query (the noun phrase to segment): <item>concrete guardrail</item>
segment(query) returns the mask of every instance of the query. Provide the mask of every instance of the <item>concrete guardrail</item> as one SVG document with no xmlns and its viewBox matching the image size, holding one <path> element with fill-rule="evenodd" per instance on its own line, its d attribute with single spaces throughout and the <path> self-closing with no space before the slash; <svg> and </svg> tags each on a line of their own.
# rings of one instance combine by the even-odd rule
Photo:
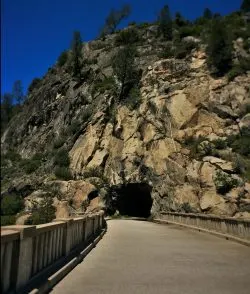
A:
<svg viewBox="0 0 250 294">
<path fill-rule="evenodd" d="M 104 213 L 100 212 L 90 216 L 68 219 L 57 219 L 50 223 L 35 226 L 17 225 L 1 227 L 1 287 L 2 293 L 26 293 L 26 291 L 32 283 L 39 281 L 48 273 L 52 274 L 63 266 L 76 255 L 76 253 L 87 247 L 102 231 L 105 226 Z"/>
<path fill-rule="evenodd" d="M 176 224 L 212 233 L 219 236 L 219 235 L 228 239 L 234 240 L 244 244 L 250 246 L 250 220 L 244 219 L 238 219 L 227 217 L 221 217 L 217 216 L 200 214 L 185 213 L 161 212 L 161 217 L 154 220 L 154 221 L 162 223 L 167 223 Z"/>
</svg>

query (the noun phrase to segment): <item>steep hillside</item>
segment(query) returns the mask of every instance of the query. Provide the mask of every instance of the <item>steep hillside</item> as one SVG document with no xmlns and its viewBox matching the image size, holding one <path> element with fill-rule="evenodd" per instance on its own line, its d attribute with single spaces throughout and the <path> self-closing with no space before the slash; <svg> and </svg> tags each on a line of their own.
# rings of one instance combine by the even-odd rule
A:
<svg viewBox="0 0 250 294">
<path fill-rule="evenodd" d="M 150 191 L 153 202 L 151 212 L 157 214 L 165 210 L 192 212 L 199 212 L 240 217 L 249 217 L 250 207 L 250 112 L 250 71 L 240 73 L 234 79 L 228 76 L 216 77 L 208 70 L 204 39 L 192 36 L 181 37 L 182 51 L 172 42 L 167 42 L 158 37 L 156 24 L 140 27 L 132 26 L 125 30 L 133 30 L 136 38 L 130 42 L 136 47 L 135 67 L 141 76 L 138 86 L 123 99 L 118 99 L 119 82 L 113 72 L 112 61 L 116 52 L 123 46 L 124 39 L 123 31 L 110 35 L 105 38 L 84 44 L 82 51 L 85 61 L 81 80 L 72 78 L 69 59 L 63 66 L 56 65 L 48 71 L 44 78 L 35 84 L 21 112 L 14 117 L 2 136 L 2 198 L 14 193 L 25 198 L 25 212 L 29 213 L 42 201 L 45 195 L 53 196 L 57 210 L 56 215 L 65 217 L 71 214 L 88 211 L 106 206 L 111 213 L 115 212 L 119 194 L 131 184 L 137 184 L 140 189 Z M 238 55 L 248 56 L 249 50 L 244 48 L 244 39 L 236 38 L 234 42 L 235 61 Z M 165 53 L 170 46 L 174 56 Z"/>
</svg>

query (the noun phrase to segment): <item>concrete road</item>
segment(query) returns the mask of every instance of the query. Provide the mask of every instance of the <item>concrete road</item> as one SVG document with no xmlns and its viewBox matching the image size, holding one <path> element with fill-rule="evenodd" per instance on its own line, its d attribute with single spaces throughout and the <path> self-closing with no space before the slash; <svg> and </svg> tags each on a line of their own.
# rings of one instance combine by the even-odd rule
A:
<svg viewBox="0 0 250 294">
<path fill-rule="evenodd" d="M 174 294 L 194 294 L 198 293 L 221 294 L 250 294 L 250 248 L 236 243 L 207 234 L 185 229 L 171 225 L 163 225 L 140 221 L 128 220 L 109 220 L 108 225 L 108 230 L 104 237 L 82 262 L 74 269 L 51 291 L 55 294 L 73 293 L 94 294 L 155 294 L 159 293 Z"/>
</svg>

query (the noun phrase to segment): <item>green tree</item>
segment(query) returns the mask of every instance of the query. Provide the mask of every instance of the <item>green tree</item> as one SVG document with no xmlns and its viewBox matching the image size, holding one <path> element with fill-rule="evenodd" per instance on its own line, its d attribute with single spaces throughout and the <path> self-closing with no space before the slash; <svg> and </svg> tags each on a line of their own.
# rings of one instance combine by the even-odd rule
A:
<svg viewBox="0 0 250 294">
<path fill-rule="evenodd" d="M 187 22 L 181 14 L 180 12 L 177 12 L 175 16 L 175 22 L 176 26 L 181 27 L 186 25 L 187 23 Z"/>
<path fill-rule="evenodd" d="M 58 66 L 61 67 L 67 62 L 68 58 L 68 53 L 67 51 L 63 51 L 60 55 L 57 62 Z"/>
<path fill-rule="evenodd" d="M 115 11 L 117 10 L 112 9 L 107 17 L 105 21 L 105 24 L 101 32 L 101 36 L 104 37 L 105 35 L 112 34 L 114 33 L 117 27 L 121 22 L 123 20 L 127 18 L 131 12 L 131 7 L 127 4 L 120 8 L 122 9 Z"/>
<path fill-rule="evenodd" d="M 134 46 L 127 46 L 125 47 L 120 49 L 114 56 L 112 62 L 112 66 L 114 74 L 117 78 L 119 83 L 119 91 L 118 100 L 120 100 L 126 97 L 126 96 L 132 88 L 138 82 L 139 78 L 138 72 L 135 69 L 134 63 L 135 63 L 136 50 Z"/>
<path fill-rule="evenodd" d="M 12 92 L 12 96 L 15 101 L 20 105 L 24 102 L 25 97 L 24 97 L 22 84 L 21 80 L 18 80 L 14 82 Z"/>
<path fill-rule="evenodd" d="M 172 40 L 173 36 L 173 29 L 171 16 L 170 11 L 168 5 L 165 5 L 160 12 L 160 14 L 158 20 L 159 22 L 158 33 L 168 40 Z"/>
<path fill-rule="evenodd" d="M 73 72 L 73 76 L 79 78 L 81 78 L 82 60 L 82 44 L 81 35 L 79 31 L 75 31 L 73 35 L 72 48 L 72 54 Z"/>
<path fill-rule="evenodd" d="M 211 70 L 215 69 L 218 75 L 223 75 L 231 69 L 232 65 L 232 54 L 233 48 L 232 41 L 226 28 L 222 20 L 218 19 L 213 20 L 207 48 L 208 61 L 208 65 Z"/>
<path fill-rule="evenodd" d="M 1 134 L 5 129 L 12 116 L 13 111 L 13 107 L 12 100 L 13 102 L 12 96 L 13 95 L 9 93 L 5 93 L 1 98 Z"/>
<path fill-rule="evenodd" d="M 1 215 L 13 215 L 17 214 L 20 210 L 22 210 L 24 206 L 23 199 L 15 194 L 11 194 L 4 196 L 1 200 Z"/>
<path fill-rule="evenodd" d="M 203 15 L 203 18 L 208 19 L 212 19 L 213 18 L 213 14 L 211 10 L 209 8 L 205 8 Z"/>
<path fill-rule="evenodd" d="M 248 13 L 246 12 L 250 12 L 250 0 L 243 0 L 241 7 L 241 9 L 242 11 Z"/>
<path fill-rule="evenodd" d="M 36 208 L 32 213 L 31 217 L 29 217 L 25 223 L 26 224 L 31 225 L 35 225 L 47 223 L 51 222 L 56 217 L 55 215 L 56 209 L 53 205 L 53 198 L 48 195 L 47 194 L 37 206 Z"/>
</svg>

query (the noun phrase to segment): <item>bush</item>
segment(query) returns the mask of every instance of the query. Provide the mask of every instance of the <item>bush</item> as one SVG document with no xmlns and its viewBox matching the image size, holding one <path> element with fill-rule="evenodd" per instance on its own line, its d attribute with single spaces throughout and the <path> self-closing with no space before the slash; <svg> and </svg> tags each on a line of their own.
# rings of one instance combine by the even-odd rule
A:
<svg viewBox="0 0 250 294">
<path fill-rule="evenodd" d="M 28 89 L 28 93 L 31 93 L 32 91 L 40 86 L 42 81 L 40 78 L 34 78 L 30 85 L 29 85 Z"/>
<path fill-rule="evenodd" d="M 55 166 L 55 172 L 54 170 L 55 176 L 59 179 L 66 180 L 70 180 L 72 179 L 72 175 L 68 167 Z"/>
<path fill-rule="evenodd" d="M 249 156 L 250 154 L 250 137 L 248 136 L 239 136 L 231 145 L 231 146 L 234 152 L 236 152 L 244 156 Z"/>
<path fill-rule="evenodd" d="M 4 215 L 14 215 L 16 214 L 23 209 L 24 206 L 23 199 L 19 196 L 15 194 L 8 194 L 1 199 L 1 216 Z"/>
<path fill-rule="evenodd" d="M 90 168 L 84 171 L 84 175 L 83 173 L 84 178 L 96 177 L 101 178 L 103 177 L 103 169 L 100 167 L 92 167 L 94 168 Z"/>
<path fill-rule="evenodd" d="M 175 48 L 174 54 L 176 58 L 181 59 L 185 58 L 187 55 L 191 53 L 192 49 L 197 48 L 197 44 L 194 42 L 178 42 L 175 44 L 176 50 Z"/>
<path fill-rule="evenodd" d="M 223 75 L 231 69 L 232 65 L 232 58 L 233 46 L 231 37 L 225 25 L 225 23 L 218 19 L 213 21 L 213 22 L 206 52 L 208 57 L 208 66 L 213 70 L 215 69 L 217 75 Z"/>
<path fill-rule="evenodd" d="M 242 58 L 238 61 L 240 62 L 232 68 L 227 75 L 229 81 L 231 81 L 236 77 L 240 75 L 245 73 L 250 70 L 250 58 Z"/>
<path fill-rule="evenodd" d="M 20 166 L 24 169 L 25 173 L 30 174 L 36 171 L 40 166 L 40 162 L 36 160 L 28 159 L 23 159 L 20 164 Z"/>
<path fill-rule="evenodd" d="M 56 209 L 53 205 L 53 200 L 51 197 L 47 196 L 41 201 L 41 202 L 38 207 L 26 221 L 25 224 L 28 225 L 35 225 L 47 223 L 52 221 L 56 217 L 55 214 Z"/>
<path fill-rule="evenodd" d="M 142 22 L 144 23 L 138 24 L 139 29 L 140 28 L 146 28 L 150 26 L 151 24 L 147 22 Z"/>
<path fill-rule="evenodd" d="M 180 205 L 180 210 L 185 212 L 186 213 L 193 213 L 197 212 L 196 210 L 192 208 L 190 204 L 187 202 L 184 203 Z"/>
<path fill-rule="evenodd" d="M 221 149 L 225 149 L 227 147 L 227 143 L 226 140 L 224 140 L 220 138 L 217 139 L 213 141 L 212 142 L 215 148 L 221 150 Z"/>
<path fill-rule="evenodd" d="M 189 148 L 191 152 L 190 153 L 191 157 L 196 158 L 200 158 L 204 156 L 213 155 L 214 151 L 213 148 L 213 144 L 206 139 L 205 137 L 201 136 L 197 138 L 193 137 L 190 137 L 185 140 L 185 145 Z"/>
<path fill-rule="evenodd" d="M 74 135 L 75 134 L 78 132 L 81 126 L 81 125 L 80 121 L 76 120 L 74 120 L 69 127 L 69 132 Z"/>
<path fill-rule="evenodd" d="M 89 108 L 86 108 L 82 114 L 82 117 L 81 118 L 83 123 L 88 121 L 92 114 L 92 112 L 93 112 L 91 107 L 87 107 Z"/>
<path fill-rule="evenodd" d="M 200 36 L 202 31 L 202 26 L 195 25 L 193 26 L 185 26 L 180 28 L 179 31 L 179 35 L 181 39 L 188 36 Z"/>
<path fill-rule="evenodd" d="M 133 44 L 139 41 L 139 36 L 137 30 L 133 28 L 129 28 L 129 29 L 121 31 L 120 33 L 116 35 L 115 39 L 115 43 L 117 46 L 124 45 Z"/>
<path fill-rule="evenodd" d="M 172 58 L 174 56 L 174 52 L 172 46 L 172 44 L 168 44 L 165 48 L 163 48 L 161 52 L 158 55 L 159 58 L 168 59 L 168 58 Z"/>
<path fill-rule="evenodd" d="M 130 22 L 129 21 L 128 26 L 135 26 L 136 24 L 136 22 L 134 21 Z"/>
<path fill-rule="evenodd" d="M 62 148 L 58 150 L 55 156 L 54 160 L 54 164 L 60 167 L 68 167 L 70 163 L 70 159 L 68 153 L 68 151 L 64 148 Z"/>
<path fill-rule="evenodd" d="M 14 225 L 16 221 L 16 216 L 14 215 L 1 215 L 1 226 Z"/>
<path fill-rule="evenodd" d="M 66 138 L 62 136 L 60 137 L 59 137 L 55 140 L 53 145 L 55 149 L 58 149 L 63 146 L 66 140 Z"/>
<path fill-rule="evenodd" d="M 100 80 L 95 82 L 92 89 L 92 94 L 94 94 L 96 92 L 105 93 L 103 92 L 111 90 L 115 88 L 115 81 L 113 77 L 106 77 L 104 80 Z"/>
<path fill-rule="evenodd" d="M 59 67 L 62 67 L 67 62 L 68 58 L 68 53 L 67 51 L 63 51 L 59 57 L 57 63 Z"/>
<path fill-rule="evenodd" d="M 17 161 L 21 160 L 21 156 L 17 153 L 13 151 L 8 151 L 5 156 L 5 157 L 13 162 L 19 162 Z"/>
<path fill-rule="evenodd" d="M 220 170 L 218 170 L 214 179 L 214 181 L 216 188 L 217 192 L 221 194 L 225 194 L 231 190 L 233 188 L 237 186 L 238 186 L 238 181 L 235 179 L 231 177 L 231 176 Z"/>
<path fill-rule="evenodd" d="M 242 74 L 243 74 L 243 70 L 238 66 L 234 66 L 228 73 L 227 75 L 228 81 L 232 81 L 238 76 Z"/>
<path fill-rule="evenodd" d="M 141 100 L 140 91 L 138 88 L 132 88 L 129 93 L 127 98 L 123 100 L 124 104 L 131 110 L 133 110 L 140 105 Z"/>
</svg>

